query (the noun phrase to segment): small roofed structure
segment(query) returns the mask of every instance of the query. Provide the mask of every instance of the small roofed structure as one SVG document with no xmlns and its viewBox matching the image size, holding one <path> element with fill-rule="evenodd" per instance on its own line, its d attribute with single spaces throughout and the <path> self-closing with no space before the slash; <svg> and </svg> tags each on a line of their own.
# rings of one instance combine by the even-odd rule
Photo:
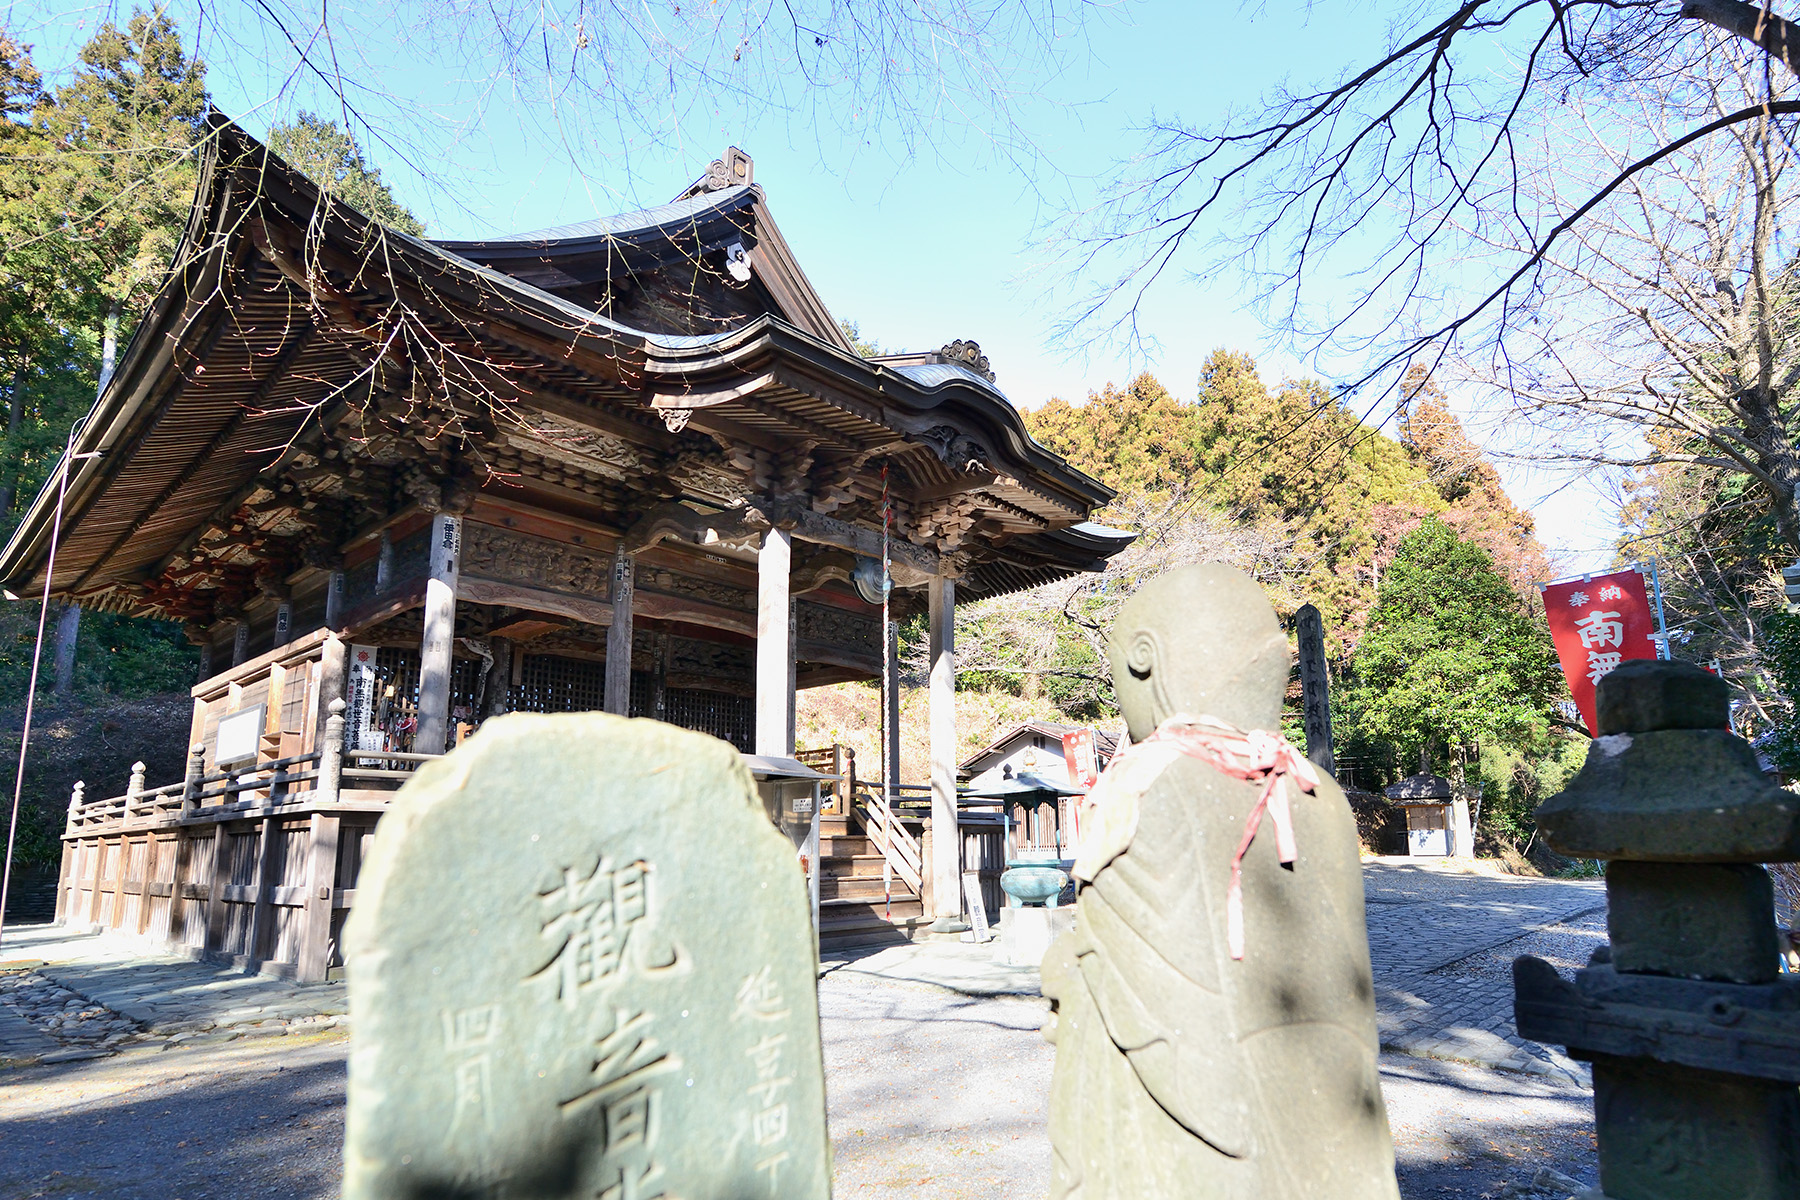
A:
<svg viewBox="0 0 1800 1200">
<path fill-rule="evenodd" d="M 928 613 L 932 630 L 933 819 L 955 822 L 953 622 L 956 599 L 995 596 L 1098 568 L 1133 537 L 1089 522 L 1113 493 L 1033 441 L 974 342 L 880 359 L 859 358 L 792 255 L 745 154 L 733 148 L 666 206 L 503 238 L 430 242 L 378 227 L 216 114 L 209 117 L 194 208 L 166 280 L 75 442 L 50 593 L 95 609 L 183 621 L 201 653 L 187 777 L 76 797 L 68 820 L 60 913 L 315 979 L 330 971 L 364 847 L 392 792 L 413 770 L 501 712 L 595 710 L 652 717 L 714 734 L 768 760 L 793 759 L 795 689 L 881 674 L 882 560 L 891 562 L 893 618 Z M 0 555 L 0 584 L 22 596 L 43 591 L 57 506 L 56 473 Z M 938 838 L 930 861 L 899 855 L 894 870 L 943 919 L 960 911 L 956 838 Z"/>
<path fill-rule="evenodd" d="M 1064 736 L 1084 732 L 1091 735 L 1096 771 L 1104 770 L 1116 752 L 1116 737 L 1093 728 L 1033 718 L 1014 727 L 985 748 L 963 759 L 960 770 L 967 780 L 964 795 L 970 799 L 990 799 L 1001 803 L 1006 820 L 1005 858 L 1010 862 L 1024 853 L 1054 852 L 1056 858 L 1071 855 L 1078 832 L 1077 798 L 1088 790 L 1083 780 L 1071 778 L 1064 749 Z"/>
<path fill-rule="evenodd" d="M 1408 853 L 1413 856 L 1474 856 L 1466 799 L 1457 797 L 1452 783 L 1444 777 L 1423 770 L 1383 789 L 1385 798 L 1406 809 Z"/>
<path fill-rule="evenodd" d="M 1097 768 L 1103 770 L 1116 752 L 1116 737 L 1095 727 L 1081 726 L 1039 719 L 1033 719 L 1019 724 L 998 737 L 988 746 L 966 757 L 959 766 L 959 772 L 973 789 L 993 786 L 1019 772 L 1035 773 L 1075 791 L 1084 790 L 1070 783 L 1062 742 L 1065 735 L 1091 728 Z"/>
</svg>

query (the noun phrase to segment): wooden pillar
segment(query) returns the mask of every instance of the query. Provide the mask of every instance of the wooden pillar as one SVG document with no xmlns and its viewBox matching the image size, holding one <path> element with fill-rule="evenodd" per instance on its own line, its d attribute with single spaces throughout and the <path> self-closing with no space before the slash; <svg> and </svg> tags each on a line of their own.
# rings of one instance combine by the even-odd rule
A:
<svg viewBox="0 0 1800 1200">
<path fill-rule="evenodd" d="M 190 747 L 184 779 L 181 809 L 181 814 L 186 817 L 199 809 L 201 803 L 200 794 L 203 788 L 205 749 L 204 743 L 196 742 Z"/>
<path fill-rule="evenodd" d="M 658 721 L 667 721 L 667 673 L 670 648 L 670 636 L 666 630 L 659 630 L 652 635 L 652 667 L 650 711 L 647 715 Z"/>
<path fill-rule="evenodd" d="M 88 899 L 87 925 L 98 925 L 99 921 L 101 892 L 106 846 L 104 836 L 96 836 L 90 845 L 94 859 L 88 882 L 89 890 Z"/>
<path fill-rule="evenodd" d="M 486 689 L 483 699 L 483 718 L 501 715 L 509 711 L 509 693 L 513 677 L 513 664 L 516 651 L 512 639 L 501 637 L 490 638 L 490 644 L 493 660 L 486 677 Z"/>
<path fill-rule="evenodd" d="M 346 720 L 344 714 L 347 704 L 341 696 L 331 701 L 324 729 L 321 735 L 320 755 L 316 790 L 319 803 L 335 803 L 341 798 L 341 792 Z"/>
<path fill-rule="evenodd" d="M 460 552 L 460 518 L 438 513 L 431 526 L 431 562 L 424 609 L 424 628 L 421 645 L 420 688 L 417 730 L 414 741 L 415 753 L 438 754 L 445 752 L 448 737 L 451 696 L 452 662 Z"/>
<path fill-rule="evenodd" d="M 1329 687 L 1325 656 L 1322 620 L 1318 609 L 1310 603 L 1301 607 L 1296 614 L 1296 625 L 1299 675 L 1302 687 L 1303 715 L 1307 757 L 1327 773 L 1336 772 L 1329 704 Z"/>
<path fill-rule="evenodd" d="M 231 859 L 230 848 L 233 841 L 224 822 L 219 822 L 215 826 L 206 909 L 206 931 L 201 948 L 205 953 L 223 949 L 226 918 L 226 902 L 224 894 L 231 878 Z"/>
<path fill-rule="evenodd" d="M 889 643 L 886 667 L 887 674 L 885 702 L 887 706 L 884 726 L 887 745 L 883 748 L 881 765 L 885 798 L 891 801 L 898 795 L 897 789 L 900 782 L 901 740 L 899 726 L 900 710 L 900 667 L 898 633 L 898 622 L 888 622 L 887 633 Z"/>
<path fill-rule="evenodd" d="M 603 697 L 604 711 L 623 716 L 630 716 L 630 682 L 633 639 L 632 614 L 634 583 L 634 561 L 622 542 L 615 549 L 611 586 L 612 622 L 608 630 Z"/>
<path fill-rule="evenodd" d="M 327 628 L 335 631 L 339 629 L 341 624 L 345 581 L 345 571 L 335 570 L 329 574 L 326 592 L 324 623 Z"/>
<path fill-rule="evenodd" d="M 756 632 L 755 702 L 756 710 L 754 753 L 765 756 L 791 757 L 794 749 L 789 736 L 788 706 L 791 693 L 790 608 L 791 536 L 790 532 L 772 528 L 764 534 L 758 557 L 758 598 Z"/>
<path fill-rule="evenodd" d="M 198 682 L 202 682 L 210 678 L 213 673 L 213 647 L 210 640 L 202 642 L 199 647 L 199 657 Z"/>
<path fill-rule="evenodd" d="M 384 594 L 392 584 L 394 553 L 391 531 L 385 528 L 380 531 L 377 558 L 376 581 L 375 587 L 377 594 Z"/>
<path fill-rule="evenodd" d="M 248 649 L 250 629 L 249 622 L 245 619 L 240 617 L 234 622 L 233 637 L 232 666 L 236 666 L 245 661 L 248 655 Z"/>
<path fill-rule="evenodd" d="M 934 839 L 928 868 L 933 882 L 933 913 L 940 928 L 960 924 L 961 907 L 960 864 L 956 793 L 957 745 L 955 703 L 954 640 L 954 580 L 939 574 L 929 583 L 929 649 L 930 653 L 929 722 L 931 805 Z"/>
<path fill-rule="evenodd" d="M 140 760 L 132 764 L 125 794 L 124 819 L 128 822 L 135 814 L 145 789 L 147 764 Z"/>
<path fill-rule="evenodd" d="M 246 967 L 251 967 L 264 958 L 261 947 L 266 940 L 272 942 L 272 891 L 275 847 L 279 836 L 278 819 L 272 815 L 264 815 L 260 823 L 253 891 L 254 901 L 251 923 L 245 946 Z"/>
<path fill-rule="evenodd" d="M 336 884 L 340 816 L 316 812 L 311 815 L 305 906 L 296 973 L 297 983 L 325 982 L 329 967 L 332 922 Z"/>
<path fill-rule="evenodd" d="M 71 893 L 76 885 L 76 874 L 79 862 L 79 841 L 66 841 L 62 843 L 61 861 L 59 870 L 56 906 L 53 921 L 59 925 L 66 924 L 71 914 Z"/>
<path fill-rule="evenodd" d="M 797 745 L 797 619 L 798 601 L 791 598 L 789 604 L 788 625 L 785 742 L 789 755 L 793 754 Z"/>
<path fill-rule="evenodd" d="M 327 637 L 322 646 L 318 679 L 317 714 L 314 735 L 315 748 L 323 749 L 333 701 L 347 701 L 348 651 L 346 643 L 334 634 Z"/>
</svg>

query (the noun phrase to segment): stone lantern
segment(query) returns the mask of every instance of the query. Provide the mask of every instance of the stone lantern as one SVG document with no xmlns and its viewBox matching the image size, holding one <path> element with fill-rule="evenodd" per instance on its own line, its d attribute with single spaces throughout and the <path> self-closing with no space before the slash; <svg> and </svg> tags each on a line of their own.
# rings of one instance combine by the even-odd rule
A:
<svg viewBox="0 0 1800 1200">
<path fill-rule="evenodd" d="M 1800 860 L 1800 796 L 1769 784 L 1750 745 L 1727 730 L 1728 687 L 1722 680 L 1689 664 L 1642 659 L 1624 664 L 1600 681 L 1597 699 L 1598 735 L 1577 778 L 1538 810 L 1540 834 L 1561 855 L 1606 860 L 1609 943 L 1569 982 L 1540 958 L 1514 960 L 1515 1017 L 1521 1036 L 1559 1045 L 1592 1064 L 1602 1191 L 1609 1200 L 1790 1200 L 1800 1193 L 1800 980 L 1781 976 L 1771 883 L 1760 862 Z"/>
</svg>

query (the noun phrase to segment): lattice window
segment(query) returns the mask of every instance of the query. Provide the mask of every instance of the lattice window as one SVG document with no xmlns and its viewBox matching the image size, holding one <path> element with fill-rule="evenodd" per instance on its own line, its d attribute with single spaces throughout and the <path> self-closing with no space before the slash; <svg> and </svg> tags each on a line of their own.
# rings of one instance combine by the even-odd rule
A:
<svg viewBox="0 0 1800 1200">
<path fill-rule="evenodd" d="M 604 707 L 604 665 L 590 661 L 551 655 L 525 655 L 520 681 L 512 690 L 508 706 L 514 711 L 549 713 L 597 711 Z"/>
<path fill-rule="evenodd" d="M 755 705 L 751 698 L 697 689 L 668 688 L 665 695 L 666 719 L 677 726 L 710 734 L 729 742 L 742 752 L 749 753 L 754 746 Z"/>
<path fill-rule="evenodd" d="M 378 727 L 388 733 L 387 748 L 403 752 L 411 752 L 418 711 L 420 653 L 415 649 L 388 646 L 378 648 L 376 664 L 378 683 L 376 716 Z M 475 713 L 483 673 L 487 665 L 484 659 L 452 659 L 451 692 L 451 712 Z"/>
<path fill-rule="evenodd" d="M 604 664 L 550 655 L 526 655 L 521 670 L 521 681 L 510 693 L 511 710 L 549 713 L 601 711 L 604 704 Z M 717 736 L 748 753 L 754 737 L 754 703 L 750 698 L 697 689 L 666 688 L 664 719 L 673 724 Z M 632 672 L 629 709 L 633 716 L 651 716 L 653 681 L 649 672 Z"/>
</svg>

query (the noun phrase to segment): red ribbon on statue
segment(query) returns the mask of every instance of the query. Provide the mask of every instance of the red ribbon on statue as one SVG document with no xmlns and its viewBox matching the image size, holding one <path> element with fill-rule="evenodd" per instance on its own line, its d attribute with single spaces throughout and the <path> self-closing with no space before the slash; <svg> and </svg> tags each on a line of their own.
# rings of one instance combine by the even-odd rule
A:
<svg viewBox="0 0 1800 1200">
<path fill-rule="evenodd" d="M 1259 832 L 1265 812 L 1274 824 L 1279 862 L 1289 865 L 1298 857 L 1289 797 L 1283 782 L 1289 779 L 1305 793 L 1315 793 L 1320 781 L 1313 764 L 1279 734 L 1260 730 L 1243 731 L 1211 717 L 1190 718 L 1178 716 L 1165 721 L 1144 743 L 1166 743 L 1231 777 L 1265 785 L 1247 818 L 1241 839 L 1233 856 L 1227 898 L 1227 927 L 1230 955 L 1235 961 L 1244 959 L 1245 941 L 1241 876 L 1241 862 Z"/>
</svg>

